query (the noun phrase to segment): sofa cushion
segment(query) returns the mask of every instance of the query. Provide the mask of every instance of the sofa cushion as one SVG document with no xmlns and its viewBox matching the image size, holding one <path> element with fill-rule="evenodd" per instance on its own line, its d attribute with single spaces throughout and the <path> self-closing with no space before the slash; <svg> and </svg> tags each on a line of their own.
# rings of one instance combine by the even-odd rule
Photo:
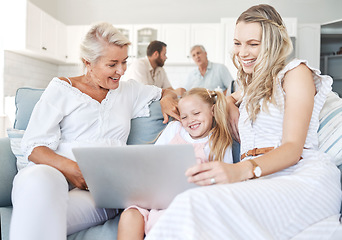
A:
<svg viewBox="0 0 342 240">
<path fill-rule="evenodd" d="M 21 141 L 25 132 L 25 130 L 14 129 L 10 128 L 11 129 L 7 129 L 7 134 L 10 140 L 11 145 L 11 149 L 17 160 L 16 162 L 17 166 L 17 169 L 20 170 L 25 167 L 28 163 L 27 159 L 25 159 L 23 153 L 22 155 L 21 146 Z"/>
<path fill-rule="evenodd" d="M 31 88 L 27 87 L 23 87 L 17 89 L 15 100 L 16 110 L 16 115 L 14 124 L 14 128 L 16 129 L 25 130 L 29 121 L 32 111 L 35 105 L 40 98 L 44 90 L 44 89 Z"/>
<path fill-rule="evenodd" d="M 332 92 L 330 92 L 322 109 L 319 116 L 320 120 L 320 125 L 318 131 L 319 145 L 319 149 L 331 155 L 337 167 L 342 164 L 342 103 L 342 99 L 338 97 L 338 95 Z"/>
<path fill-rule="evenodd" d="M 131 120 L 131 128 L 129 136 L 127 142 L 128 145 L 132 145 L 143 144 L 154 143 L 160 132 L 165 128 L 166 124 L 162 124 L 164 119 L 161 111 L 160 102 L 156 101 L 151 103 L 150 108 L 150 117 L 144 117 L 136 118 Z"/>
<path fill-rule="evenodd" d="M 11 206 L 11 198 L 12 184 L 14 177 L 15 176 L 17 172 L 15 157 L 12 152 L 10 146 L 10 142 L 8 138 L 0 138 L 0 151 L 1 155 L 0 168 L 0 206 L 2 207 L 7 206 Z"/>
</svg>

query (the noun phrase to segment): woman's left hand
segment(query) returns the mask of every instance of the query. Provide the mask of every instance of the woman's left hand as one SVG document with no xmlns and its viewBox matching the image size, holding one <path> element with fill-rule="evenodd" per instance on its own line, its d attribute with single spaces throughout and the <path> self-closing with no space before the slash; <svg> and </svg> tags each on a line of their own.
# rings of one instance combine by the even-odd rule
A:
<svg viewBox="0 0 342 240">
<path fill-rule="evenodd" d="M 198 164 L 190 168 L 185 172 L 189 182 L 194 183 L 201 186 L 205 186 L 215 184 L 219 184 L 239 182 L 243 180 L 248 179 L 248 177 L 246 177 L 251 170 L 252 166 L 247 166 L 246 163 L 231 164 L 227 163 L 214 161 L 215 162 L 210 162 L 206 163 Z"/>
</svg>

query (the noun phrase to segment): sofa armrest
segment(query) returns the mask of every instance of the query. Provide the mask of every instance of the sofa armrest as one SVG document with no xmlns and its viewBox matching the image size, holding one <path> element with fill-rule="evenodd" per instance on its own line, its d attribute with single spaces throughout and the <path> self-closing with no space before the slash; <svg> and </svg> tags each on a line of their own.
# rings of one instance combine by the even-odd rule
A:
<svg viewBox="0 0 342 240">
<path fill-rule="evenodd" d="M 10 142 L 9 138 L 0 138 L 0 207 L 10 206 L 12 205 L 11 200 L 12 183 L 15 175 L 16 175 L 17 171 L 16 162 L 16 158 L 12 152 L 11 149 Z"/>
</svg>

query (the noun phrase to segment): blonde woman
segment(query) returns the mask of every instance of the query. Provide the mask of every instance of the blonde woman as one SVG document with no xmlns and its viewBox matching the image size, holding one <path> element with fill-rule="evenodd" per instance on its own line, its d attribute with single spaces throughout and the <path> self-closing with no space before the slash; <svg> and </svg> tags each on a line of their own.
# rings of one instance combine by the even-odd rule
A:
<svg viewBox="0 0 342 240">
<path fill-rule="evenodd" d="M 327 76 L 320 76 L 319 71 L 309 67 L 306 61 L 297 60 L 287 61 L 292 49 L 292 45 L 282 18 L 274 8 L 268 5 L 258 5 L 250 8 L 241 14 L 236 23 L 234 38 L 234 53 L 233 60 L 238 69 L 238 80 L 241 91 L 233 94 L 227 98 L 230 117 L 237 116 L 235 104 L 239 105 L 239 115 L 238 126 L 231 120 L 232 128 L 235 136 L 239 133 L 241 144 L 241 162 L 234 164 L 227 164 L 220 162 L 210 162 L 195 166 L 186 171 L 190 181 L 202 185 L 211 185 L 211 179 L 215 177 L 216 183 L 225 183 L 190 190 L 180 195 L 174 200 L 161 218 L 156 224 L 146 239 L 194 239 L 198 240 L 221 239 L 290 239 L 308 227 L 326 218 L 339 213 L 341 202 L 340 173 L 327 154 L 319 152 L 317 132 L 319 124 L 318 116 L 327 94 L 331 89 L 332 79 Z M 315 238 L 326 239 L 329 235 L 329 225 L 321 236 L 316 235 Z"/>
<path fill-rule="evenodd" d="M 185 93 L 179 101 L 178 106 L 181 120 L 172 122 L 168 125 L 155 144 L 192 144 L 194 148 L 197 161 L 198 164 L 209 162 L 220 162 L 231 163 L 233 162 L 231 145 L 232 139 L 228 129 L 226 106 L 226 102 L 223 93 L 214 91 L 210 91 L 204 88 L 194 88 Z M 164 211 L 165 210 L 148 210 L 135 206 L 127 208 L 121 215 L 118 230 L 118 240 L 122 239 L 126 240 L 133 239 L 131 240 L 143 239 L 145 234 L 147 234 Z M 214 185 L 215 178 L 210 179 Z"/>
<path fill-rule="evenodd" d="M 157 87 L 144 85 L 132 80 L 123 82 L 119 81 L 127 68 L 128 48 L 130 41 L 109 23 L 94 24 L 86 35 L 81 46 L 81 57 L 86 69 L 86 74 L 75 77 L 54 77 L 33 110 L 28 126 L 22 141 L 22 149 L 29 162 L 28 166 L 19 171 L 14 180 L 12 193 L 13 205 L 13 213 L 11 221 L 10 240 L 59 240 L 66 239 L 68 235 L 93 226 L 104 223 L 108 219 L 116 217 L 117 211 L 113 209 L 107 209 L 97 208 L 87 188 L 85 181 L 71 151 L 72 147 L 103 146 L 110 146 L 125 145 L 130 131 L 130 120 L 136 117 L 149 115 L 148 106 L 152 101 L 160 100 L 166 123 L 168 114 L 179 119 L 175 103 L 176 95 L 168 90 L 163 90 Z"/>
</svg>

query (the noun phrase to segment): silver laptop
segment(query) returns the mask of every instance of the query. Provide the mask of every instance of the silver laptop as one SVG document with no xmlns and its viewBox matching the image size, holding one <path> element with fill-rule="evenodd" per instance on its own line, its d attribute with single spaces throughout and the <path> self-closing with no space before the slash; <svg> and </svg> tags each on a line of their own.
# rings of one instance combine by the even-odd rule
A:
<svg viewBox="0 0 342 240">
<path fill-rule="evenodd" d="M 105 147 L 75 148 L 72 150 L 97 207 L 110 208 L 124 208 L 133 205 L 149 209 L 166 209 L 176 195 L 197 185 L 188 182 L 185 173 L 186 169 L 196 164 L 194 152 L 192 145 L 150 145 L 133 145 L 117 147 Z"/>
</svg>

